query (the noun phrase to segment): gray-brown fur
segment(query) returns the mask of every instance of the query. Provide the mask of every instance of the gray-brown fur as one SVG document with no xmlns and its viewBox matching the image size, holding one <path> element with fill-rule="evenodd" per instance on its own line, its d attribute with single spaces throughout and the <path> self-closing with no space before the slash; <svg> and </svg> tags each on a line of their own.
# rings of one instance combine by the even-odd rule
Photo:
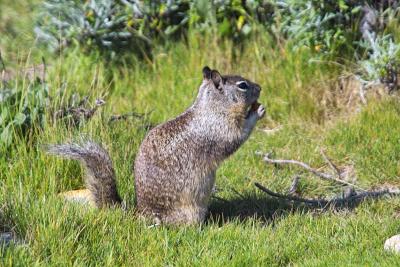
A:
<svg viewBox="0 0 400 267">
<path fill-rule="evenodd" d="M 217 71 L 204 67 L 203 72 L 203 81 L 199 89 L 198 95 L 192 106 L 176 118 L 152 129 L 145 138 L 139 150 L 134 164 L 135 186 L 137 201 L 137 208 L 140 213 L 157 221 L 169 224 L 189 224 L 202 222 L 205 217 L 210 196 L 215 180 L 215 174 L 219 164 L 237 150 L 246 140 L 257 122 L 265 113 L 264 107 L 256 104 L 260 91 L 260 86 L 239 76 L 222 76 Z M 89 172 L 95 174 L 93 179 L 101 184 L 106 181 L 107 186 L 113 184 L 110 188 L 113 196 L 118 196 L 115 189 L 115 182 L 108 182 L 114 180 L 114 173 L 108 156 L 102 161 L 101 157 L 91 155 L 90 151 L 84 150 L 88 152 L 75 157 L 84 161 Z M 97 158 L 98 162 L 91 160 L 89 165 L 86 158 Z M 105 166 L 107 171 L 101 173 L 92 170 L 100 170 Z M 99 153 L 95 150 L 94 155 L 108 155 Z M 63 150 L 58 150 L 59 154 L 65 154 Z M 89 182 L 90 188 L 94 188 L 93 184 Z M 100 198 L 103 202 L 107 198 Z"/>
<path fill-rule="evenodd" d="M 58 155 L 68 158 L 75 159 L 81 161 L 86 171 L 85 182 L 86 186 L 91 192 L 98 207 L 108 206 L 118 204 L 122 201 L 117 191 L 115 177 L 115 173 L 112 162 L 106 150 L 99 145 L 90 141 L 86 141 L 79 145 L 75 144 L 51 145 L 47 146 L 47 152 L 51 154 Z"/>
</svg>

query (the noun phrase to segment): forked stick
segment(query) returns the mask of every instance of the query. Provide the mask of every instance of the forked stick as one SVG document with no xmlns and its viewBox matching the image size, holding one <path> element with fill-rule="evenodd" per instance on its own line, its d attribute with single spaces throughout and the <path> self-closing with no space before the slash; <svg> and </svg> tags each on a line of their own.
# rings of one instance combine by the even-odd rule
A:
<svg viewBox="0 0 400 267">
<path fill-rule="evenodd" d="M 282 164 L 280 165 L 289 164 L 296 165 L 301 167 L 310 172 L 324 180 L 333 181 L 342 185 L 349 186 L 351 186 L 360 190 L 365 191 L 364 189 L 354 184 L 335 177 L 336 176 L 327 173 L 321 172 L 311 167 L 307 164 L 303 162 L 295 160 L 275 159 L 271 159 L 270 157 L 271 153 L 265 153 L 263 157 L 264 161 L 270 164 Z M 334 164 L 328 160 L 328 158 L 325 159 L 332 164 Z M 256 152 L 256 154 L 260 155 L 260 152 Z M 339 172 L 339 171 L 336 167 L 336 171 Z"/>
<path fill-rule="evenodd" d="M 341 206 L 345 205 L 352 204 L 358 201 L 361 201 L 367 198 L 377 198 L 385 196 L 385 195 L 390 196 L 396 196 L 400 195 L 400 189 L 387 189 L 375 190 L 367 191 L 359 193 L 354 192 L 354 193 L 347 196 L 334 198 L 329 200 L 325 199 L 310 199 L 302 198 L 290 195 L 284 195 L 270 190 L 259 183 L 256 182 L 255 185 L 257 188 L 271 196 L 283 199 L 290 201 L 303 203 L 312 206 L 320 207 L 321 208 L 325 208 L 329 206 Z"/>
</svg>

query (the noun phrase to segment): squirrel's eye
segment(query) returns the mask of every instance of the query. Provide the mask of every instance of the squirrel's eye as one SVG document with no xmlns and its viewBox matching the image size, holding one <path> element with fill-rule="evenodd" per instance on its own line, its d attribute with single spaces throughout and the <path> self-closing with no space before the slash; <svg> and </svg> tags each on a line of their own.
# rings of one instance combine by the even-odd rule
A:
<svg viewBox="0 0 400 267">
<path fill-rule="evenodd" d="M 238 88 L 245 90 L 249 89 L 248 88 L 248 85 L 246 81 L 240 81 L 235 84 L 239 87 Z"/>
</svg>

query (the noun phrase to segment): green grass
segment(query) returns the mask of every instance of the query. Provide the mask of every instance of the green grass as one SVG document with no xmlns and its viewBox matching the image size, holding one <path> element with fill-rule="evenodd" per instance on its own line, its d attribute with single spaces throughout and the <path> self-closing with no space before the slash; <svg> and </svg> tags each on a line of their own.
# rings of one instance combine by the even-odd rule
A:
<svg viewBox="0 0 400 267">
<path fill-rule="evenodd" d="M 305 52 L 295 54 L 272 47 L 268 38 L 260 37 L 249 43 L 238 58 L 232 59 L 230 42 L 217 43 L 211 38 L 192 35 L 186 44 L 173 44 L 170 49 L 156 51 L 153 64 L 132 59 L 129 64 L 114 64 L 103 61 L 97 54 L 85 55 L 76 50 L 71 50 L 60 57 L 48 55 L 49 69 L 48 78 L 51 96 L 56 96 L 58 88 L 65 86 L 66 90 L 51 103 L 52 108 L 58 107 L 74 92 L 90 96 L 90 101 L 103 96 L 107 103 L 92 119 L 78 128 L 67 127 L 62 121 L 54 122 L 49 118 L 43 130 L 37 129 L 38 134 L 32 143 L 17 138 L 9 154 L 0 157 L 0 228 L 14 231 L 23 243 L 0 249 L 0 266 L 23 265 L 86 266 L 90 265 L 177 266 L 277 266 L 285 265 L 310 266 L 394 266 L 400 264 L 400 257 L 383 251 L 384 240 L 400 231 L 399 219 L 400 199 L 384 199 L 364 202 L 352 209 L 320 211 L 286 203 L 268 196 L 257 190 L 253 184 L 257 181 L 279 192 L 285 192 L 299 169 L 292 167 L 277 168 L 264 164 L 254 151 L 273 151 L 275 157 L 301 160 L 317 167 L 324 165 L 319 152 L 322 148 L 339 166 L 352 165 L 357 176 L 357 184 L 364 187 L 387 185 L 399 186 L 400 131 L 400 112 L 398 99 L 394 98 L 371 102 L 356 113 L 348 113 L 324 101 L 327 94 L 334 89 L 334 81 L 340 70 L 324 65 L 309 62 L 310 55 Z M 202 77 L 201 70 L 204 64 L 216 68 L 222 73 L 237 73 L 259 83 L 263 87 L 260 102 L 266 105 L 268 114 L 259 124 L 247 143 L 220 167 L 217 176 L 218 196 L 228 201 L 212 199 L 210 206 L 211 214 L 203 225 L 187 227 L 150 227 L 134 215 L 135 197 L 131 167 L 141 141 L 146 133 L 145 123 L 158 124 L 181 113 L 190 105 L 196 95 Z M 95 210 L 65 203 L 56 195 L 61 191 L 83 188 L 82 171 L 77 163 L 48 156 L 40 148 L 41 144 L 64 142 L 85 135 L 105 145 L 113 158 L 118 178 L 118 189 L 128 205 L 128 212 L 117 210 Z M 19 66 L 40 64 L 40 55 L 46 54 L 29 42 L 17 47 L 11 45 L 8 32 L 0 38 L 3 49 L 9 48 L 8 59 L 11 65 Z M 341 191 L 334 185 L 303 173 L 300 185 L 302 196 L 330 196 Z M 133 111 L 152 112 L 143 120 L 133 119 L 107 124 L 110 115 Z M 261 129 L 274 127 L 282 125 L 282 130 L 268 135 Z M 23 55 L 31 48 L 36 51 L 30 58 Z M 18 89 L 27 89 L 21 82 Z"/>
</svg>

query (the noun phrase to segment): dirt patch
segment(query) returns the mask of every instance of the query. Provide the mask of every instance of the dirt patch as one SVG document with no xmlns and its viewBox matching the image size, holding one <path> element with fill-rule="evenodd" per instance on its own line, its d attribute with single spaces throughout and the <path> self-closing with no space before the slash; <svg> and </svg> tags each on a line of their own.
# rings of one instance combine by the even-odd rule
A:
<svg viewBox="0 0 400 267">
<path fill-rule="evenodd" d="M 322 90 L 316 95 L 319 106 L 324 118 L 327 120 L 331 120 L 338 117 L 347 116 L 358 113 L 365 104 L 370 101 L 379 101 L 386 98 L 400 96 L 398 91 L 389 94 L 387 89 L 381 84 L 372 85 L 365 89 L 361 93 L 361 82 L 353 75 L 349 75 L 347 76 L 343 76 L 331 81 L 316 85 Z"/>
</svg>

